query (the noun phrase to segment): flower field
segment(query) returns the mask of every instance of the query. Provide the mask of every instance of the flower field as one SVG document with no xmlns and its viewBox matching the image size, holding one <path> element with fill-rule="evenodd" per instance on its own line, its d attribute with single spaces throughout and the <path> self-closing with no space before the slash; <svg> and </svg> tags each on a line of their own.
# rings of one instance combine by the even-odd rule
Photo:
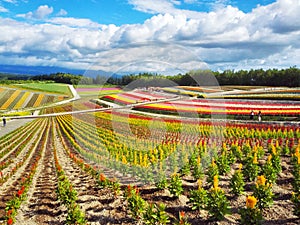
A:
<svg viewBox="0 0 300 225">
<path fill-rule="evenodd" d="M 185 119 L 157 118 L 114 110 L 90 114 L 86 113 L 43 118 L 37 119 L 0 138 L 0 222 L 5 224 L 217 224 L 300 224 L 300 129 L 298 123 L 268 123 L 252 124 L 195 120 Z M 144 93 L 139 100 L 133 92 L 124 96 L 124 92 L 119 99 L 121 104 L 131 104 L 137 101 L 150 101 L 161 98 L 172 97 L 156 93 L 148 96 Z M 73 110 L 71 105 L 55 107 L 52 112 Z M 197 99 L 194 104 L 204 104 L 203 100 Z M 274 103 L 266 108 L 274 108 L 279 106 Z M 237 103 L 231 103 L 232 107 L 242 107 Z M 81 107 L 93 107 L 88 104 Z"/>
<path fill-rule="evenodd" d="M 247 100 L 243 99 L 239 100 L 233 99 L 204 99 L 186 98 L 183 100 L 178 100 L 170 102 L 167 101 L 162 103 L 152 103 L 148 105 L 136 106 L 134 109 L 141 111 L 153 112 L 157 112 L 169 114 L 179 114 L 181 115 L 194 113 L 200 115 L 209 115 L 213 114 L 226 115 L 249 115 L 252 110 L 257 114 L 260 110 L 263 116 L 276 116 L 281 115 L 294 116 L 298 117 L 300 113 L 300 102 L 294 101 L 282 101 L 256 100 Z M 119 94 L 107 95 L 101 98 L 101 99 L 123 105 L 128 105 L 136 103 L 171 98 L 175 95 L 156 92 L 154 93 L 148 92 L 132 91 Z"/>
<path fill-rule="evenodd" d="M 0 90 L 0 111 L 17 110 L 18 110 L 35 107 L 34 108 L 49 104 L 60 101 L 66 98 L 68 98 L 67 96 L 52 94 L 47 94 L 40 92 L 34 92 L 18 89 L 8 88 L 2 87 Z"/>
</svg>

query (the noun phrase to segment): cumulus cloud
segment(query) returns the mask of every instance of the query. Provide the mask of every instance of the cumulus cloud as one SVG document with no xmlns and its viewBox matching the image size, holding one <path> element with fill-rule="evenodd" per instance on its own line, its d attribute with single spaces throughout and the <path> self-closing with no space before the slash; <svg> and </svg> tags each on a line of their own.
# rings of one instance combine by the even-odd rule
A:
<svg viewBox="0 0 300 225">
<path fill-rule="evenodd" d="M 1 13 L 5 12 L 8 12 L 9 10 L 0 5 L 0 13 L 3 12 Z"/>
<path fill-rule="evenodd" d="M 25 22 L 20 22 L 10 19 L 0 18 L 1 35 L 0 40 L 0 60 L 4 63 L 18 63 L 45 64 L 85 69 L 92 65 L 96 68 L 107 71 L 117 71 L 121 68 L 125 69 L 146 70 L 150 71 L 158 69 L 166 73 L 174 68 L 180 68 L 186 71 L 209 65 L 211 69 L 239 69 L 288 66 L 298 65 L 300 50 L 300 25 L 297 19 L 300 9 L 299 0 L 278 0 L 274 3 L 264 6 L 259 6 L 247 14 L 235 7 L 229 6 L 219 8 L 214 11 L 206 13 L 202 12 L 187 15 L 187 11 L 174 8 L 179 1 L 160 0 L 156 5 L 154 1 L 148 1 L 130 0 L 140 10 L 156 13 L 142 24 L 127 24 L 120 26 L 99 24 L 88 19 L 81 19 L 69 17 L 56 17 L 48 19 L 43 23 L 33 25 Z M 47 6 L 40 9 L 40 18 L 44 18 L 54 10 Z M 156 6 L 163 4 L 164 8 L 159 10 Z M 165 13 L 159 13 L 162 9 Z"/>
<path fill-rule="evenodd" d="M 57 16 L 66 16 L 68 14 L 66 10 L 62 9 L 60 9 L 60 10 L 57 14 Z"/>
<path fill-rule="evenodd" d="M 42 5 L 38 7 L 38 9 L 33 12 L 29 12 L 25 14 L 18 14 L 17 17 L 21 17 L 29 19 L 43 19 L 50 15 L 53 11 L 53 7 L 49 7 L 48 5 Z"/>
<path fill-rule="evenodd" d="M 51 22 L 51 23 L 59 25 L 63 25 L 71 27 L 80 27 L 95 28 L 99 28 L 101 25 L 97 23 L 92 21 L 89 19 L 81 19 L 70 17 L 57 17 L 47 20 L 47 22 Z"/>
</svg>

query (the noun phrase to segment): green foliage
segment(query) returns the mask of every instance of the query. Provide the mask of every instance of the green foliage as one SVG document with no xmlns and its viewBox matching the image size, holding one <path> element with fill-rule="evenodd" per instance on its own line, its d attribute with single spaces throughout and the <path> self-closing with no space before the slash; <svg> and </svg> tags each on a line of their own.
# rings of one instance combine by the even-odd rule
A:
<svg viewBox="0 0 300 225">
<path fill-rule="evenodd" d="M 212 217 L 213 219 L 218 220 L 222 220 L 226 214 L 228 214 L 230 211 L 230 205 L 228 200 L 223 190 L 218 187 L 216 188 L 212 188 L 208 193 L 208 201 L 207 208 L 209 213 Z"/>
<path fill-rule="evenodd" d="M 167 184 L 168 186 L 166 176 L 164 174 L 160 174 L 160 176 L 158 182 L 155 183 L 157 184 L 155 184 L 158 189 L 161 190 L 165 190 L 163 189 L 167 188 Z"/>
<path fill-rule="evenodd" d="M 220 156 L 216 158 L 216 163 L 218 167 L 218 170 L 220 175 L 224 175 L 228 173 L 230 170 L 230 165 L 229 158 L 225 153 L 224 151 Z"/>
<path fill-rule="evenodd" d="M 192 190 L 190 193 L 189 202 L 191 205 L 192 210 L 196 210 L 206 209 L 208 201 L 208 194 L 206 190 L 201 187 L 200 188 L 196 190 Z"/>
<path fill-rule="evenodd" d="M 62 84 L 51 83 L 43 82 L 34 82 L 36 83 L 31 83 L 21 84 L 15 85 L 18 87 L 24 88 L 25 89 L 39 91 L 46 92 L 63 94 L 67 95 L 71 95 L 68 85 Z"/>
<path fill-rule="evenodd" d="M 138 219 L 142 218 L 143 214 L 144 214 L 146 209 L 147 203 L 139 194 L 139 191 L 137 187 L 134 187 L 128 186 L 127 190 L 125 192 L 125 196 L 127 199 L 128 203 L 128 207 L 130 211 L 131 215 L 134 219 Z"/>
<path fill-rule="evenodd" d="M 171 194 L 176 197 L 180 197 L 179 196 L 183 191 L 182 185 L 182 181 L 178 174 L 173 174 L 170 179 L 169 183 L 168 188 Z"/>
<path fill-rule="evenodd" d="M 260 168 L 258 164 L 255 159 L 256 155 L 247 157 L 243 165 L 244 165 L 243 171 L 243 175 L 247 181 L 254 181 L 255 179 L 258 175 L 260 171 Z"/>
<path fill-rule="evenodd" d="M 145 212 L 143 215 L 144 224 L 151 225 L 164 225 L 170 222 L 169 217 L 165 211 L 166 206 L 163 204 L 155 205 L 157 204 L 149 204 L 148 207 L 147 206 Z"/>
<path fill-rule="evenodd" d="M 258 208 L 254 207 L 256 208 L 243 208 L 239 210 L 239 214 L 241 215 L 240 224 L 245 225 L 258 225 L 262 224 L 263 219 L 261 211 Z"/>
<path fill-rule="evenodd" d="M 243 174 L 241 170 L 241 165 L 240 168 L 237 170 L 235 172 L 230 180 L 230 188 L 232 193 L 236 195 L 237 195 L 241 194 L 244 190 L 244 188 L 245 184 Z"/>
<path fill-rule="evenodd" d="M 273 165 L 272 160 L 271 162 L 272 155 L 269 155 L 268 159 L 265 164 L 264 164 L 262 168 L 262 172 L 265 176 L 268 182 L 273 183 L 276 181 L 278 172 L 277 172 L 275 167 Z"/>
<path fill-rule="evenodd" d="M 208 182 L 209 186 L 212 186 L 214 179 L 214 178 L 217 174 L 218 177 L 219 173 L 218 167 L 215 163 L 214 159 L 212 159 L 212 163 L 209 166 L 207 172 L 207 184 Z"/>
<path fill-rule="evenodd" d="M 293 210 L 294 208 L 293 212 L 295 216 L 296 215 L 299 219 L 300 217 L 300 195 L 299 191 L 298 193 L 294 193 L 293 191 L 291 200 L 293 204 Z"/>
<path fill-rule="evenodd" d="M 254 186 L 254 190 L 253 195 L 258 201 L 258 203 L 257 204 L 259 209 L 261 210 L 265 208 L 270 206 L 273 202 L 273 195 L 274 195 L 272 191 L 272 184 L 268 182 L 267 181 L 264 175 L 262 175 L 257 177 L 256 185 Z"/>
<path fill-rule="evenodd" d="M 68 208 L 68 212 L 66 220 L 68 224 L 84 225 L 87 224 L 87 220 L 85 219 L 85 215 L 81 210 L 79 206 L 75 203 L 74 203 Z"/>
</svg>

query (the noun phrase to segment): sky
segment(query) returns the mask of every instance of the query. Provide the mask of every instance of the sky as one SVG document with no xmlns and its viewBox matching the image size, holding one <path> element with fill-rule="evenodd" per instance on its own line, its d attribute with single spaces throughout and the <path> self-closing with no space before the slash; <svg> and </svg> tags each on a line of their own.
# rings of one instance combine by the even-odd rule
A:
<svg viewBox="0 0 300 225">
<path fill-rule="evenodd" d="M 234 70 L 265 69 L 299 67 L 300 57 L 300 0 L 151 0 L 41 0 L 37 1 L 29 0 L 0 0 L 0 65 L 51 66 L 85 70 L 99 70 L 112 73 L 149 72 L 167 74 L 183 73 L 191 70 L 208 69 L 215 71 Z"/>
</svg>

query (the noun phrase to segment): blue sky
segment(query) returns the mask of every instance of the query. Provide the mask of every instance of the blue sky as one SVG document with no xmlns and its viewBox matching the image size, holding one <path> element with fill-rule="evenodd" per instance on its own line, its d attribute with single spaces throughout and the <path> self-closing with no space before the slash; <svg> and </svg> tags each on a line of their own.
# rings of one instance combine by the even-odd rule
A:
<svg viewBox="0 0 300 225">
<path fill-rule="evenodd" d="M 213 70 L 271 68 L 285 68 L 293 66 L 299 67 L 300 49 L 300 0 L 217 0 L 213 1 L 205 0 L 123 0 L 56 0 L 47 1 L 19 0 L 1 0 L 0 5 L 0 64 L 14 65 L 47 66 L 55 66 L 87 70 L 92 69 L 97 69 L 109 72 L 126 71 L 143 71 L 167 73 L 185 72 L 194 69 L 208 68 Z"/>
</svg>

